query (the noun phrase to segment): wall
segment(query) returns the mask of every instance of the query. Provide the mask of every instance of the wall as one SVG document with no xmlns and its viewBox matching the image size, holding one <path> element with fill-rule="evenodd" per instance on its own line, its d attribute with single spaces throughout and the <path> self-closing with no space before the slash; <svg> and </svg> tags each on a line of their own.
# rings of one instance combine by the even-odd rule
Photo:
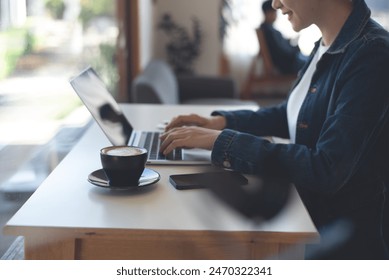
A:
<svg viewBox="0 0 389 280">
<path fill-rule="evenodd" d="M 153 0 L 140 0 L 140 26 L 141 48 L 141 66 L 144 67 L 151 58 L 157 58 L 166 59 L 165 49 L 165 45 L 167 41 L 166 35 L 161 31 L 156 28 L 163 14 L 169 13 L 176 23 L 191 30 L 192 18 L 194 16 L 198 18 L 202 27 L 203 33 L 203 42 L 201 55 L 197 60 L 194 67 L 197 74 L 210 75 L 217 75 L 219 72 L 219 60 L 221 49 L 218 35 L 219 17 L 219 10 L 220 0 Z"/>
</svg>

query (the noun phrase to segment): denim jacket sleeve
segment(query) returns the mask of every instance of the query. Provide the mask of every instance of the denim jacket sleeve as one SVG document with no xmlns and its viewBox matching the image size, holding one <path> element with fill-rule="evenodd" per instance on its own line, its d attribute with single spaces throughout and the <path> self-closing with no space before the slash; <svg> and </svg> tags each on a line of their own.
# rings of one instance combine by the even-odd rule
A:
<svg viewBox="0 0 389 280">
<path fill-rule="evenodd" d="M 227 122 L 227 128 L 235 130 L 242 132 L 249 133 L 258 136 L 275 136 L 283 138 L 289 138 L 289 133 L 286 112 L 286 102 L 274 107 L 266 108 L 255 111 L 246 110 L 230 111 L 216 111 L 212 113 L 213 116 L 217 115 L 221 115 L 225 117 Z"/>
</svg>

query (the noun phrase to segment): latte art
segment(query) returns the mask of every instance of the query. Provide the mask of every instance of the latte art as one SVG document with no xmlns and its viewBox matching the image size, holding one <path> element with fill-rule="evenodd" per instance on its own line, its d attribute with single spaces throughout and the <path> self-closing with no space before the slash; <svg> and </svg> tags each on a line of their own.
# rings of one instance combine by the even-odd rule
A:
<svg viewBox="0 0 389 280">
<path fill-rule="evenodd" d="M 139 155 L 144 153 L 143 150 L 137 148 L 131 147 L 113 147 L 115 148 L 108 149 L 104 151 L 105 153 L 106 154 L 112 156 L 132 156 Z"/>
</svg>

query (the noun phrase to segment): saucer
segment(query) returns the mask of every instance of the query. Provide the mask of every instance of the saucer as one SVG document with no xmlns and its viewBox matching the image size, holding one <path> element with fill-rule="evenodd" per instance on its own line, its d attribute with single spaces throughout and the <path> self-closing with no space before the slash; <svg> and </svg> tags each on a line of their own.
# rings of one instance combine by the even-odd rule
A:
<svg viewBox="0 0 389 280">
<path fill-rule="evenodd" d="M 151 169 L 145 168 L 144 172 L 142 174 L 140 179 L 139 180 L 138 185 L 118 186 L 112 186 L 110 185 L 105 173 L 103 169 L 100 169 L 93 172 L 88 176 L 88 181 L 94 185 L 100 187 L 106 188 L 114 190 L 127 190 L 136 188 L 143 187 L 153 184 L 159 181 L 160 179 L 160 174 L 157 172 Z"/>
</svg>

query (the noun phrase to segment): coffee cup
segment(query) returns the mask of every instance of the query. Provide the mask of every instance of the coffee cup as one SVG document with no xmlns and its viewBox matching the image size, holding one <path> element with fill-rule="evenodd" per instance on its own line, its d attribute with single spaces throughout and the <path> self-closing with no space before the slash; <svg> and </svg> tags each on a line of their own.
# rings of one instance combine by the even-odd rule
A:
<svg viewBox="0 0 389 280">
<path fill-rule="evenodd" d="M 143 148 L 139 147 L 131 146 L 111 146 L 100 149 L 100 156 L 103 169 L 109 181 L 110 186 L 137 186 L 140 178 L 144 170 L 147 159 L 147 150 Z"/>
</svg>

